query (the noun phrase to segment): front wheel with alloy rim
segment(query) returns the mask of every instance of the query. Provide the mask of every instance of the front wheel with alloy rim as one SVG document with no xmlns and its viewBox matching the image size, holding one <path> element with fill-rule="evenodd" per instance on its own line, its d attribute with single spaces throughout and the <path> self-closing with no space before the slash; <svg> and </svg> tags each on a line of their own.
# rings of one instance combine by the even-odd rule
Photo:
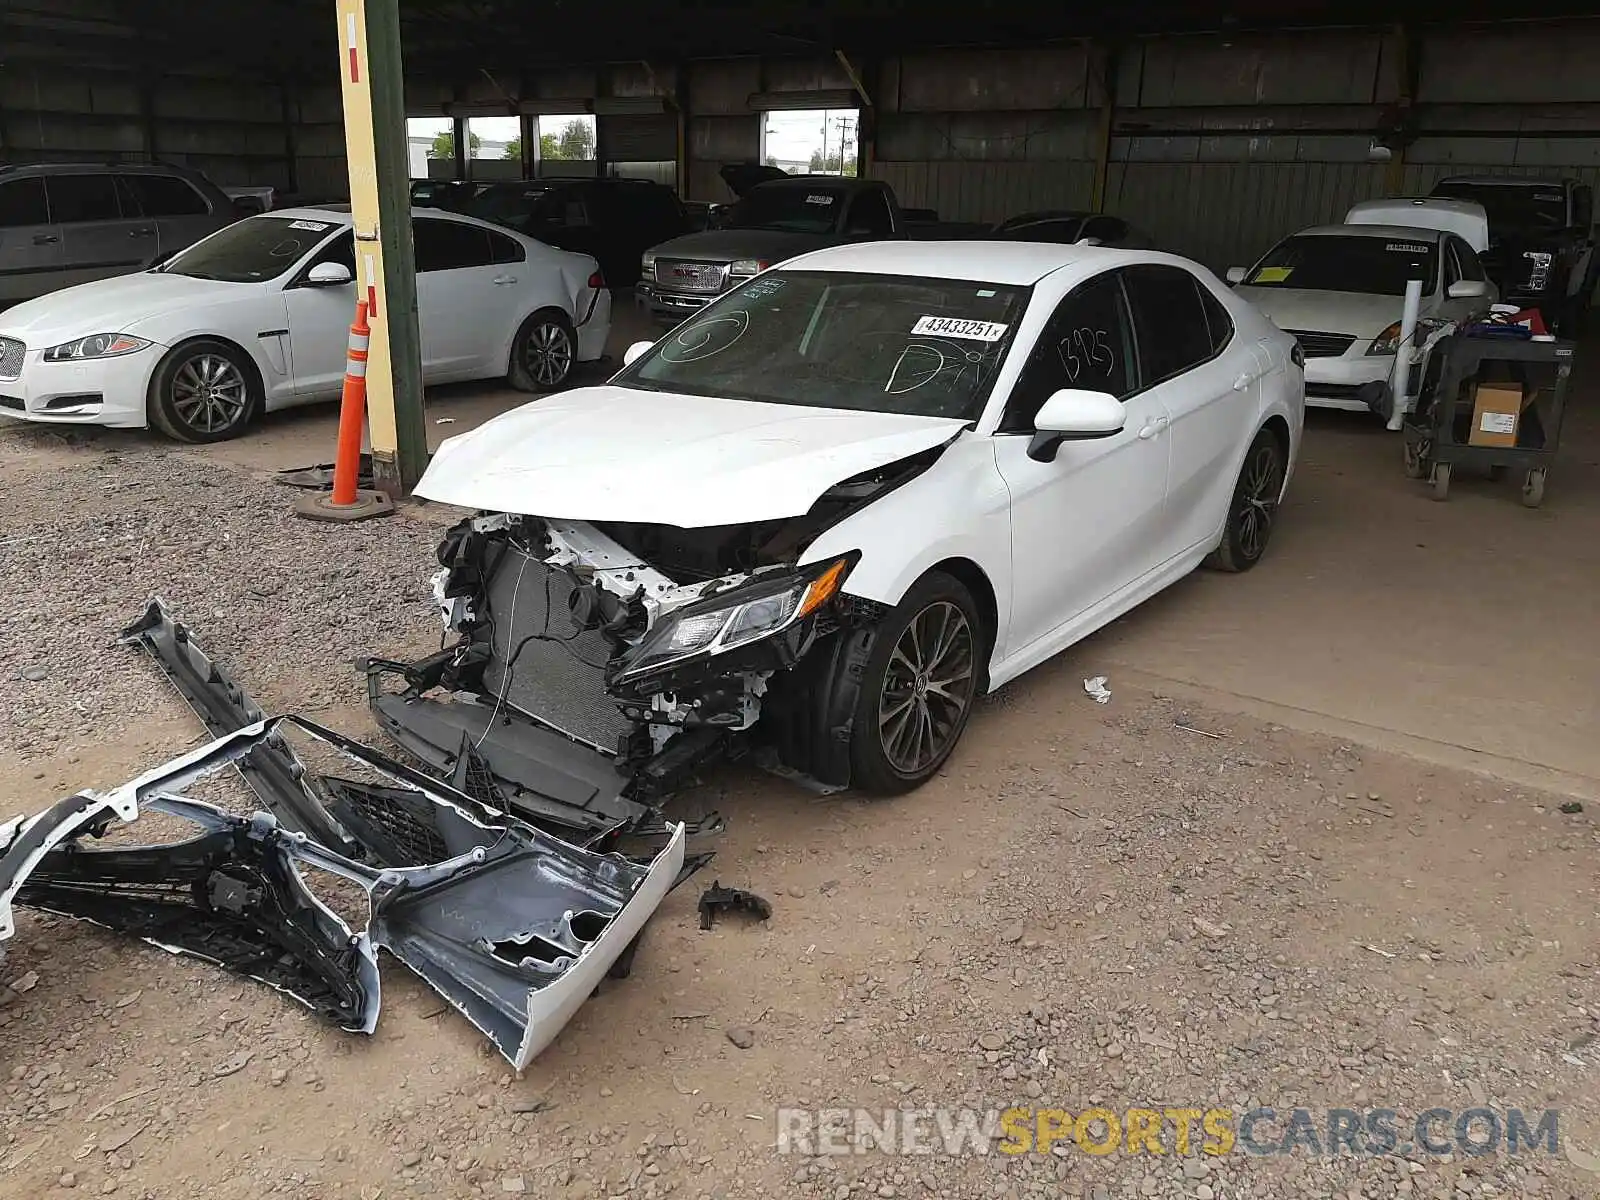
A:
<svg viewBox="0 0 1600 1200">
<path fill-rule="evenodd" d="M 206 339 L 180 345 L 167 354 L 152 377 L 147 404 L 150 423 L 168 436 L 187 443 L 212 443 L 236 437 L 248 427 L 261 407 L 261 395 L 254 371 L 243 353 L 227 343 Z"/>
<path fill-rule="evenodd" d="M 1264 429 L 1257 434 L 1248 451 L 1231 499 L 1221 542 L 1206 560 L 1206 565 L 1223 571 L 1240 572 L 1251 569 L 1264 555 L 1272 533 L 1286 472 L 1286 456 L 1278 439 L 1270 430 Z"/>
<path fill-rule="evenodd" d="M 533 313 L 519 329 L 512 346 L 507 381 L 518 390 L 529 392 L 555 391 L 566 383 L 577 360 L 577 336 L 566 314 L 553 308 Z"/>
<path fill-rule="evenodd" d="M 975 602 L 967 588 L 954 578 L 935 571 L 924 577 L 880 625 L 864 671 L 852 731 L 852 776 L 858 788 L 882 794 L 905 793 L 922 785 L 941 768 L 964 731 L 984 678 L 987 640 Z"/>
</svg>

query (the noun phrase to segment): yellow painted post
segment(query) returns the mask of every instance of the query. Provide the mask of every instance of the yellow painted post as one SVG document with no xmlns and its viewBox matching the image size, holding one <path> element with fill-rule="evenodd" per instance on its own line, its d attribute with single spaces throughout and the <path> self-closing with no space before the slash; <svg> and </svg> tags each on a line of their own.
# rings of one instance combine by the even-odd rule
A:
<svg viewBox="0 0 1600 1200">
<path fill-rule="evenodd" d="M 367 413 L 376 487 L 398 498 L 409 494 L 426 465 L 427 453 L 423 405 L 414 259 L 411 236 L 409 182 L 397 0 L 337 0 L 342 90 L 358 285 L 369 304 L 370 339 L 367 380 Z"/>
</svg>

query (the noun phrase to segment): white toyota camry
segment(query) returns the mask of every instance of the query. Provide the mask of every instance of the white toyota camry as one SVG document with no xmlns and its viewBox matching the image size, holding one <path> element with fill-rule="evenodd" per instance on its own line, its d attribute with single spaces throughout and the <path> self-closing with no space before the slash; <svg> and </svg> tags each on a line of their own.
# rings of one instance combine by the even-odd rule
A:
<svg viewBox="0 0 1600 1200">
<path fill-rule="evenodd" d="M 260 412 L 339 396 L 355 302 L 355 245 L 347 205 L 281 210 L 235 222 L 147 272 L 69 288 L 0 312 L 0 415 L 45 422 L 157 428 L 185 442 L 212 442 L 239 435 Z M 594 260 L 455 213 L 418 209 L 412 220 L 424 380 L 427 384 L 502 377 L 523 391 L 553 390 L 565 383 L 575 362 L 600 359 L 610 326 L 611 300 Z"/>
<path fill-rule="evenodd" d="M 1265 554 L 1302 435 L 1304 376 L 1298 344 L 1199 265 L 1168 254 L 1092 247 L 979 242 L 857 244 L 803 255 L 752 279 L 652 345 L 638 344 L 613 380 L 520 407 L 442 445 L 417 490 L 427 498 L 480 511 L 447 535 L 435 591 L 458 643 L 407 674 L 411 698 L 381 710 L 383 726 L 425 760 L 454 761 L 464 734 L 533 792 L 573 793 L 572 739 L 609 756 L 637 795 L 741 742 L 786 772 L 828 786 L 904 791 L 933 775 L 961 735 L 976 697 L 1037 665 L 1210 560 L 1227 571 L 1252 568 Z M 480 704 L 428 704 L 417 683 L 437 681 Z M 528 766 L 547 751 L 562 757 L 541 782 Z"/>
</svg>

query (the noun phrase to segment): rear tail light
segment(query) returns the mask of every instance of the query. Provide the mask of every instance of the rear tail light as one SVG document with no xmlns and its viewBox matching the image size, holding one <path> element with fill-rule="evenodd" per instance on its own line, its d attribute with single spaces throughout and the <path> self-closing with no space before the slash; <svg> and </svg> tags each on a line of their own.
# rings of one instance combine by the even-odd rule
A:
<svg viewBox="0 0 1600 1200">
<path fill-rule="evenodd" d="M 598 290 L 605 287 L 605 282 L 601 271 L 597 270 L 590 275 L 587 285 L 591 290 Z"/>
</svg>

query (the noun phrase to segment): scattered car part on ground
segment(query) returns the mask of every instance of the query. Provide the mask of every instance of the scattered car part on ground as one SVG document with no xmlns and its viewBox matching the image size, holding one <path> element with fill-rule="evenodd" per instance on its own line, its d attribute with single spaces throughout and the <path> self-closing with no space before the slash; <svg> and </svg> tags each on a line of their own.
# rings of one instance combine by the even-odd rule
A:
<svg viewBox="0 0 1600 1200">
<path fill-rule="evenodd" d="M 685 831 L 676 826 L 665 846 L 647 864 L 583 849 L 515 820 L 490 824 L 477 802 L 308 721 L 288 716 L 257 721 L 105 793 L 82 792 L 32 820 L 11 822 L 0 868 L 0 930 L 11 931 L 11 902 L 99 924 L 268 984 L 350 1032 L 373 1032 L 381 999 L 375 951 L 382 948 L 407 965 L 485 1034 L 512 1065 L 521 1070 L 545 1047 L 635 942 L 659 903 L 685 875 Z M 292 727 L 388 778 L 386 785 L 330 780 L 368 861 L 364 862 L 321 846 L 264 812 L 241 818 L 178 793 L 199 780 L 240 764 Z M 184 819 L 201 830 L 194 838 L 162 844 L 95 848 L 85 840 L 106 835 L 114 820 L 134 822 L 142 810 Z M 307 870 L 325 871 L 363 889 L 371 906 L 367 928 L 357 933 L 306 885 Z"/>
<path fill-rule="evenodd" d="M 771 903 L 763 897 L 751 891 L 735 888 L 724 888 L 718 880 L 702 893 L 698 905 L 701 930 L 707 930 L 712 928 L 719 913 L 742 913 L 762 921 L 770 919 L 772 912 Z"/>
<path fill-rule="evenodd" d="M 651 802 L 719 758 L 743 754 L 819 790 L 907 791 L 931 779 L 955 748 L 978 697 L 1049 658 L 1206 562 L 1238 572 L 1262 560 L 1293 466 L 1303 423 L 1303 360 L 1294 340 L 1193 262 L 1147 251 L 1011 242 L 874 242 L 817 251 L 754 277 L 654 344 L 635 348 L 613 380 L 508 412 L 439 446 L 415 494 L 473 511 L 441 540 L 433 593 L 455 644 L 407 668 L 408 699 L 374 703 L 386 733 L 446 774 L 468 740 L 483 755 L 504 744 L 499 776 L 582 807 Z"/>
<path fill-rule="evenodd" d="M 331 462 L 298 468 L 289 468 L 277 471 L 273 477 L 279 485 L 308 490 L 327 490 L 332 488 L 335 466 Z M 370 453 L 364 453 L 359 456 L 357 488 L 371 490 L 375 485 L 373 462 Z"/>
</svg>

